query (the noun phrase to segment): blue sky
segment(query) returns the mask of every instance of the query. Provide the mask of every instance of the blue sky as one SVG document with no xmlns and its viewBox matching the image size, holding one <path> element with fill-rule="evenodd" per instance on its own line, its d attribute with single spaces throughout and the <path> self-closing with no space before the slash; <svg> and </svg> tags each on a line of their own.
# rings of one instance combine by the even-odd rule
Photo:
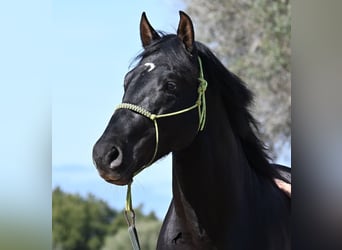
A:
<svg viewBox="0 0 342 250">
<path fill-rule="evenodd" d="M 139 35 L 139 23 L 142 11 L 146 11 L 149 19 L 156 29 L 168 32 L 175 32 L 179 18 L 178 11 L 185 8 L 181 1 L 164 0 L 134 1 L 97 1 L 93 0 L 83 1 L 58 0 L 52 1 L 51 10 L 51 36 L 52 48 L 49 52 L 54 60 L 51 64 L 52 94 L 52 187 L 59 186 L 65 191 L 83 194 L 92 193 L 108 202 L 113 207 L 121 210 L 124 206 L 126 187 L 120 187 L 109 184 L 100 178 L 92 162 L 92 147 L 104 130 L 117 104 L 121 102 L 121 97 L 123 93 L 123 78 L 135 56 L 142 50 Z M 133 188 L 133 202 L 136 206 L 142 203 L 146 212 L 154 210 L 160 218 L 164 217 L 167 208 L 171 199 L 171 161 L 169 157 L 163 159 L 141 173 L 135 178 Z"/>
</svg>

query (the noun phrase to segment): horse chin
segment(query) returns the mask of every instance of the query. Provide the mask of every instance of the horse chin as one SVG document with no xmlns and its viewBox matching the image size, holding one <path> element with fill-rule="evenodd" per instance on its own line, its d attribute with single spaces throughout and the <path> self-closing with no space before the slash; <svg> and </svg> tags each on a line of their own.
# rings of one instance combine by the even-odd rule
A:
<svg viewBox="0 0 342 250">
<path fill-rule="evenodd" d="M 132 175 L 128 173 L 121 173 L 115 172 L 113 171 L 109 173 L 104 171 L 99 171 L 100 176 L 106 181 L 112 184 L 123 186 L 129 184 L 132 180 Z"/>
<path fill-rule="evenodd" d="M 109 183 L 117 185 L 122 186 L 129 184 L 131 181 L 131 179 L 119 179 L 117 180 L 105 179 L 105 181 L 109 182 Z"/>
<path fill-rule="evenodd" d="M 115 175 L 108 175 L 104 177 L 103 175 L 102 177 L 103 179 L 108 182 L 112 184 L 123 186 L 128 184 L 132 182 L 135 174 L 133 173 L 137 173 L 144 169 L 143 167 L 141 168 L 135 172 L 127 171 L 121 174 L 116 173 Z"/>
</svg>

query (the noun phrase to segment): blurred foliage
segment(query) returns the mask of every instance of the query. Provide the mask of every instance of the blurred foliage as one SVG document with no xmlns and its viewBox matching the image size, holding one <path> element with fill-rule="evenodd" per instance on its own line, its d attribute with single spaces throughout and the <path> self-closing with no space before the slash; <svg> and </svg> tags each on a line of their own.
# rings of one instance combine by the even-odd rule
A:
<svg viewBox="0 0 342 250">
<path fill-rule="evenodd" d="M 138 235 L 141 248 L 145 250 L 155 250 L 158 237 L 161 226 L 161 223 L 153 212 L 146 216 L 142 214 L 142 206 L 135 209 L 137 221 L 136 227 L 138 231 Z M 111 232 L 113 232 L 113 228 L 115 233 L 110 236 L 107 236 L 104 246 L 101 250 L 124 250 L 131 249 L 126 246 L 131 246 L 128 234 L 128 230 L 126 222 L 123 216 L 117 216 L 112 225 Z"/>
<path fill-rule="evenodd" d="M 255 93 L 255 104 L 252 111 L 260 124 L 260 129 L 262 138 L 270 149 L 271 156 L 276 157 L 285 143 L 290 143 L 291 135 L 291 66 L 290 62 L 291 52 L 290 45 L 291 23 L 291 6 L 289 0 L 216 0 L 212 1 L 202 0 L 183 0 L 187 5 L 187 11 L 194 22 L 196 33 L 196 40 L 201 41 L 208 45 L 228 68 L 246 82 L 251 90 Z"/>
<path fill-rule="evenodd" d="M 69 194 L 64 192 L 58 187 L 53 190 L 52 203 L 52 224 L 53 244 L 52 249 L 57 250 L 82 250 L 115 249 L 131 249 L 131 244 L 128 237 L 127 226 L 123 212 L 118 213 L 117 211 L 109 207 L 105 202 L 98 199 L 90 194 L 85 198 L 77 194 Z M 139 238 L 143 249 L 155 249 L 156 244 L 161 224 L 153 212 L 147 215 L 142 214 L 142 206 L 135 208 Z"/>
</svg>

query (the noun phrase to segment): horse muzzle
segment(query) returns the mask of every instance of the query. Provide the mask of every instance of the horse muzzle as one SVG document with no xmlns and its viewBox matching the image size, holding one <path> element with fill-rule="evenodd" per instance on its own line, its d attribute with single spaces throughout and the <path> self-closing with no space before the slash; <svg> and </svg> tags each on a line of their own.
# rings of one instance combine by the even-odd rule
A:
<svg viewBox="0 0 342 250">
<path fill-rule="evenodd" d="M 95 145 L 93 149 L 93 161 L 101 177 L 108 182 L 113 184 L 120 185 L 125 185 L 129 183 L 132 178 L 132 174 L 129 174 L 129 169 L 123 166 L 123 153 L 120 147 L 106 143 L 98 141 Z"/>
</svg>

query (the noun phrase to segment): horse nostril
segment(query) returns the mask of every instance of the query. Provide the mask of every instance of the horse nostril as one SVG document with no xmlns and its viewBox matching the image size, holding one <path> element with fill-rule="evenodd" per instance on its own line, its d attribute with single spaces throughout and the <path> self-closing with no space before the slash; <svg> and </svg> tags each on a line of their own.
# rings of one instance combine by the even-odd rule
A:
<svg viewBox="0 0 342 250">
<path fill-rule="evenodd" d="M 121 165 L 122 161 L 122 151 L 118 148 L 114 146 L 108 153 L 106 157 L 107 158 L 106 160 L 109 164 L 109 166 L 112 170 L 113 169 Z"/>
</svg>

